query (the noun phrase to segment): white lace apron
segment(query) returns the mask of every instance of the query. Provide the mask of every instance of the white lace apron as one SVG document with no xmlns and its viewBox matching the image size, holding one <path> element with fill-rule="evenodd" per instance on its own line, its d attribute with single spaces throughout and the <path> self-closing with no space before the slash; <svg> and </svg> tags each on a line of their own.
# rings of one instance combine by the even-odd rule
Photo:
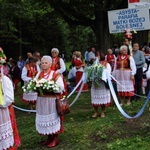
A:
<svg viewBox="0 0 150 150">
<path fill-rule="evenodd" d="M 56 133 L 56 132 L 60 131 L 61 124 L 60 123 L 60 118 L 57 113 L 56 106 L 56 97 L 52 96 L 53 97 L 38 97 L 36 103 L 36 111 L 37 109 L 36 116 L 36 130 L 37 130 L 39 134 L 47 135 Z"/>
<path fill-rule="evenodd" d="M 95 88 L 94 84 L 92 84 L 91 91 L 91 96 L 92 104 L 98 104 L 96 105 L 106 104 L 110 103 L 111 99 L 110 94 L 110 90 L 108 89 L 106 89 L 104 82 L 101 81 L 100 84 L 100 88 Z"/>
<path fill-rule="evenodd" d="M 131 70 L 116 70 L 116 77 L 117 81 L 122 85 L 117 84 L 117 91 L 120 92 L 127 92 L 134 91 L 134 87 L 133 82 L 131 79 Z"/>
<path fill-rule="evenodd" d="M 13 132 L 11 123 L 10 118 L 9 112 L 8 108 L 0 108 L 0 150 L 5 150 L 11 146 L 13 146 L 14 142 Z"/>
</svg>

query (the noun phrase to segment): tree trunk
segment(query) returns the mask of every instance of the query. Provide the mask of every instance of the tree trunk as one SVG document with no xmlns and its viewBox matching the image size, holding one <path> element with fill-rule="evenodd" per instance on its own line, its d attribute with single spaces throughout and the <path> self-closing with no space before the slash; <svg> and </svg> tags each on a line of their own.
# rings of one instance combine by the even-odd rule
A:
<svg viewBox="0 0 150 150">
<path fill-rule="evenodd" d="M 146 31 L 138 31 L 137 34 L 133 34 L 133 39 L 132 43 L 137 42 L 141 45 L 148 43 L 148 38 L 149 30 L 144 30 Z"/>
<path fill-rule="evenodd" d="M 96 36 L 97 44 L 97 50 L 99 50 L 106 54 L 107 49 L 110 47 L 110 37 L 108 25 L 108 19 L 107 12 L 105 11 L 97 11 L 96 17 L 95 20 L 95 25 L 93 29 L 94 32 Z"/>
<path fill-rule="evenodd" d="M 19 55 L 22 55 L 22 30 L 21 23 L 21 19 L 19 17 L 19 36 L 20 40 L 19 45 Z"/>
</svg>

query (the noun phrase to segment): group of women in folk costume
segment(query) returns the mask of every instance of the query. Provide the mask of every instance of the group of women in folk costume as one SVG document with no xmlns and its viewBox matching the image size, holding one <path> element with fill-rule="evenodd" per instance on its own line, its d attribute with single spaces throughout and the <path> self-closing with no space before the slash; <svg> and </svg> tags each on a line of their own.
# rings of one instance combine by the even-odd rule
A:
<svg viewBox="0 0 150 150">
<path fill-rule="evenodd" d="M 63 120 L 61 115 L 61 117 L 57 114 L 56 105 L 56 97 L 62 97 L 62 95 L 67 94 L 67 89 L 65 86 L 66 83 L 63 76 L 63 73 L 66 69 L 64 61 L 60 58 L 58 57 L 59 51 L 56 47 L 51 50 L 52 57 L 45 55 L 41 58 L 41 62 L 40 66 L 41 70 L 39 68 L 36 64 L 36 59 L 32 58 L 29 58 L 29 61 L 23 69 L 22 74 L 22 79 L 23 79 L 25 83 L 27 83 L 32 79 L 37 78 L 35 79 L 40 79 L 55 80 L 55 81 L 60 87 L 60 91 L 56 93 L 50 93 L 44 94 L 44 96 L 39 95 L 39 93 L 35 92 L 24 93 L 23 96 L 23 100 L 30 103 L 31 104 L 35 104 L 36 101 L 36 129 L 40 135 L 46 135 L 48 136 L 47 140 L 42 143 L 45 145 L 47 145 L 47 147 L 53 147 L 57 145 L 59 143 L 58 138 L 58 133 L 64 132 L 63 131 L 62 120 Z M 32 106 L 31 109 L 33 109 Z M 35 97 L 36 99 L 33 98 Z"/>
<path fill-rule="evenodd" d="M 37 96 L 36 103 L 36 129 L 40 135 L 46 135 L 48 136 L 47 140 L 42 143 L 45 145 L 47 145 L 47 147 L 53 147 L 57 145 L 58 145 L 59 141 L 58 140 L 58 133 L 64 132 L 63 131 L 63 129 L 61 117 L 58 114 L 56 108 L 56 103 L 55 99 L 60 96 L 64 91 L 64 83 L 61 74 L 51 69 L 52 62 L 52 58 L 49 56 L 43 56 L 41 60 L 41 71 L 36 64 L 36 60 L 34 58 L 30 58 L 29 61 L 23 69 L 22 78 L 25 82 L 29 82 L 31 79 L 36 78 L 40 78 L 51 80 L 55 80 L 55 82 L 59 85 L 60 89 L 55 93 L 47 93 L 49 94 L 43 96 L 39 95 Z M 8 77 L 3 75 L 3 79 L 0 73 L 0 81 L 1 79 L 0 86 L 0 149 L 6 150 L 7 149 L 11 150 L 16 149 L 20 146 L 20 140 L 15 119 L 15 116 L 12 104 L 14 100 L 14 90 L 12 82 Z M 27 99 L 24 99 L 28 102 L 31 103 L 35 99 L 31 99 L 30 95 L 26 95 Z M 8 101 L 6 106 L 5 102 L 6 101 L 6 99 Z"/>
<path fill-rule="evenodd" d="M 63 132 L 62 120 L 60 116 L 58 115 L 56 107 L 56 97 L 60 97 L 64 94 L 67 94 L 67 89 L 65 85 L 66 83 L 63 76 L 63 73 L 66 69 L 64 61 L 58 57 L 59 51 L 56 47 L 51 50 L 52 57 L 45 55 L 41 58 L 41 69 L 36 63 L 36 58 L 30 58 L 28 63 L 25 66 L 22 71 L 22 76 L 21 76 L 25 83 L 27 83 L 33 78 L 37 79 L 41 79 L 54 80 L 60 86 L 60 90 L 54 93 L 47 93 L 43 96 L 38 93 L 32 92 L 28 93 L 27 95 L 23 94 L 23 99 L 31 104 L 35 104 L 36 100 L 36 119 L 35 118 L 37 132 L 41 135 L 46 135 L 48 139 L 42 143 L 50 148 L 55 146 L 59 144 L 58 135 L 59 133 Z M 1 81 L 0 84 L 0 145 L 0 149 L 10 149 L 17 148 L 20 144 L 20 139 L 17 128 L 15 120 L 15 116 L 14 111 L 12 105 L 14 94 L 12 83 L 10 79 L 4 75 L 2 81 L 2 76 L 0 76 Z M 130 99 L 133 95 L 134 89 L 134 74 L 136 73 L 136 69 L 133 57 L 127 54 L 127 48 L 124 44 L 120 49 L 120 53 L 116 59 L 114 69 L 116 78 L 121 84 L 117 84 L 117 88 L 118 94 L 121 100 L 121 104 L 124 104 L 125 96 L 127 99 L 127 104 L 130 104 Z M 110 91 L 106 83 L 103 80 L 99 81 L 101 86 L 98 89 L 92 82 L 91 91 L 91 103 L 94 109 L 94 113 L 92 117 L 95 118 L 99 116 L 101 117 L 105 117 L 105 108 L 111 104 L 111 98 Z M 79 82 L 79 78 L 81 79 L 83 72 L 84 65 L 81 59 L 80 53 L 76 55 L 76 60 L 74 61 L 77 71 L 76 73 L 78 82 Z M 106 61 L 103 53 L 99 52 L 98 51 L 97 56 L 100 65 L 101 65 L 106 69 L 108 73 L 111 73 L 112 71 L 111 65 Z M 12 99 L 12 102 L 8 105 L 4 107 L 2 106 L 3 102 L 3 97 L 2 90 L 8 91 L 7 95 L 9 99 Z M 99 114 L 98 110 L 99 106 L 101 109 L 101 113 Z M 36 99 L 33 98 L 35 93 Z M 33 96 L 31 99 L 31 94 Z"/>
<path fill-rule="evenodd" d="M 113 62 L 113 71 L 111 67 L 112 64 L 107 62 L 105 56 L 105 59 L 104 60 L 104 55 L 102 53 L 98 53 L 97 57 L 99 58 L 99 63 L 104 66 L 105 69 L 107 69 L 107 72 L 112 73 L 115 77 L 118 82 L 117 83 L 117 93 L 121 103 L 120 104 L 120 105 L 124 105 L 125 104 L 125 100 L 127 100 L 127 105 L 130 105 L 131 103 L 131 97 L 134 96 L 134 76 L 136 73 L 136 67 L 135 62 L 132 56 L 128 54 L 128 48 L 126 45 L 122 45 L 120 48 L 120 52 L 117 57 L 118 58 L 113 57 L 113 61 L 114 61 L 115 58 L 115 63 Z M 94 109 L 94 113 L 92 117 L 95 118 L 99 116 L 98 109 L 98 107 L 101 107 L 101 113 L 100 115 L 101 117 L 105 117 L 105 108 L 106 106 L 110 106 L 111 100 L 110 91 L 106 85 L 108 85 L 105 83 L 104 85 L 104 81 L 100 81 L 100 88 L 96 88 L 93 83 L 91 89 L 91 99 L 92 105 Z"/>
</svg>

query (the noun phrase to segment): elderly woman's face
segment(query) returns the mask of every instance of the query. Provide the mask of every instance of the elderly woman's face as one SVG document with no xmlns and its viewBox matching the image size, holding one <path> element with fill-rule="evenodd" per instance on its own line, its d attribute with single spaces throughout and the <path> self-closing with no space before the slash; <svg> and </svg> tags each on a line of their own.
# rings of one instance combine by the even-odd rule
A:
<svg viewBox="0 0 150 150">
<path fill-rule="evenodd" d="M 112 54 L 114 52 L 110 49 L 108 49 L 108 54 Z"/>
<path fill-rule="evenodd" d="M 41 62 L 41 68 L 44 70 L 46 70 L 50 68 L 51 67 L 51 63 L 47 60 L 46 59 L 42 59 Z"/>
<path fill-rule="evenodd" d="M 52 51 L 51 53 L 53 58 L 57 57 L 58 56 L 58 52 L 56 51 Z"/>
<path fill-rule="evenodd" d="M 123 48 L 125 49 L 122 49 L 121 53 L 123 54 L 127 54 L 127 49 Z"/>
</svg>

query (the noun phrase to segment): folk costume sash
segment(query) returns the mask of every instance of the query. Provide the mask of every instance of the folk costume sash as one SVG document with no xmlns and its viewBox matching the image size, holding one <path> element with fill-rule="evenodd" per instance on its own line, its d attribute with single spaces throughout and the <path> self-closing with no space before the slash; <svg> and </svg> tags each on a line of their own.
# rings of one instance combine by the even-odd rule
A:
<svg viewBox="0 0 150 150">
<path fill-rule="evenodd" d="M 37 68 L 36 66 L 32 67 L 34 66 L 30 66 L 30 64 L 27 64 L 26 66 L 27 72 L 27 76 L 30 77 L 35 77 L 37 73 L 38 73 Z"/>
<path fill-rule="evenodd" d="M 123 58 L 120 54 L 117 59 L 117 69 L 126 69 L 130 68 L 129 57 L 129 55 L 125 55 Z"/>
<path fill-rule="evenodd" d="M 115 58 L 114 54 L 108 54 L 107 57 L 107 62 L 109 62 L 110 63 L 112 59 L 116 59 Z"/>
<path fill-rule="evenodd" d="M 54 58 L 52 58 L 52 64 L 51 69 L 55 71 L 58 69 L 60 69 L 60 58 L 58 57 Z"/>
<path fill-rule="evenodd" d="M 55 57 L 57 58 L 52 58 L 52 63 L 51 70 L 55 71 L 59 69 L 60 69 L 60 57 Z M 67 95 L 68 94 L 67 90 L 68 92 L 66 80 L 65 79 L 62 73 L 62 76 L 65 88 L 64 95 Z"/>
</svg>

